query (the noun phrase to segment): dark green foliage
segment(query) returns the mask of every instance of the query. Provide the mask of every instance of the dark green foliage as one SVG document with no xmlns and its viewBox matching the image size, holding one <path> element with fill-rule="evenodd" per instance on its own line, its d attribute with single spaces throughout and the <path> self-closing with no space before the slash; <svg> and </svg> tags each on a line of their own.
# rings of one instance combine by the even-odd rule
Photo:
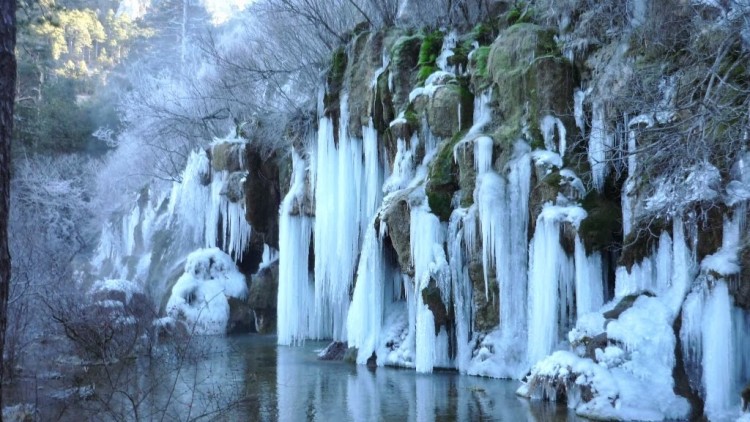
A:
<svg viewBox="0 0 750 422">
<path fill-rule="evenodd" d="M 37 104 L 32 101 L 18 103 L 16 117 L 16 153 L 64 153 L 101 151 L 107 148 L 104 144 L 94 139 L 91 135 L 96 129 L 92 116 L 98 112 L 94 104 L 84 99 L 77 99 L 75 91 L 75 82 L 65 79 L 61 79 L 55 83 L 43 87 L 42 96 L 44 100 Z"/>
<path fill-rule="evenodd" d="M 533 21 L 533 10 L 529 4 L 525 2 L 521 1 L 522 2 L 516 2 L 513 7 L 507 12 L 506 17 L 506 22 L 510 25 L 514 25 L 520 23 L 529 23 Z"/>
<path fill-rule="evenodd" d="M 488 75 L 488 61 L 490 50 L 490 46 L 484 46 L 478 48 L 475 52 L 473 58 L 476 64 L 476 72 L 479 77 L 486 78 Z"/>
<path fill-rule="evenodd" d="M 343 47 L 339 47 L 332 53 L 330 68 L 327 75 L 327 87 L 324 102 L 326 109 L 333 107 L 333 108 L 337 107 L 339 94 L 343 85 L 344 77 L 348 60 L 346 52 Z"/>
<path fill-rule="evenodd" d="M 635 225 L 630 233 L 624 238 L 622 253 L 619 260 L 618 265 L 624 265 L 629 272 L 633 265 L 642 261 L 645 257 L 649 256 L 658 243 L 658 240 L 662 232 L 667 229 L 667 221 L 660 219 L 655 219 L 649 222 L 640 222 Z"/>
<path fill-rule="evenodd" d="M 619 204 L 602 197 L 595 192 L 590 192 L 582 202 L 583 208 L 587 211 L 588 215 L 581 223 L 579 230 L 579 234 L 586 248 L 589 252 L 603 249 L 614 244 L 620 239 L 622 228 L 621 213 L 621 209 Z"/>
<path fill-rule="evenodd" d="M 423 38 L 420 48 L 418 66 L 419 64 L 418 83 L 423 86 L 428 76 L 437 70 L 436 63 L 436 59 L 440 54 L 443 36 L 441 32 L 437 31 L 427 33 Z"/>
<path fill-rule="evenodd" d="M 451 139 L 442 143 L 439 147 L 439 151 L 432 163 L 429 171 L 429 175 L 425 190 L 427 195 L 429 205 L 432 212 L 439 217 L 441 221 L 448 221 L 452 210 L 451 205 L 454 193 L 459 189 L 458 178 L 458 167 L 453 158 L 453 147 L 465 136 L 466 131 L 459 132 Z"/>
</svg>

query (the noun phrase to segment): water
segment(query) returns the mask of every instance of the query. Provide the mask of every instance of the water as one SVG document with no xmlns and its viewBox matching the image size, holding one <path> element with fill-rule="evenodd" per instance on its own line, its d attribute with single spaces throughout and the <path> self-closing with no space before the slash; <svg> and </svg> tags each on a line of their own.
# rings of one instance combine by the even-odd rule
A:
<svg viewBox="0 0 750 422">
<path fill-rule="evenodd" d="M 39 398 L 39 394 L 52 394 L 53 381 L 33 392 L 27 389 L 28 401 L 37 400 L 43 407 L 42 420 L 113 420 L 124 415 L 127 420 L 136 419 L 123 391 L 140 399 L 138 418 L 145 420 L 177 420 L 330 421 L 470 421 L 481 420 L 514 421 L 558 421 L 578 419 L 563 406 L 544 402 L 530 402 L 514 395 L 519 382 L 459 375 L 455 372 L 436 372 L 429 375 L 393 368 L 369 369 L 365 366 L 318 360 L 315 351 L 326 346 L 324 342 L 308 342 L 300 347 L 278 346 L 276 336 L 249 335 L 236 337 L 194 337 L 202 355 L 184 363 L 177 370 L 173 365 L 153 361 L 151 365 L 132 362 L 120 368 L 89 367 L 74 376 L 78 385 L 94 385 L 95 397 L 75 403 Z M 124 382 L 114 390 L 110 384 L 113 374 Z M 7 404 L 14 404 L 22 395 L 20 389 L 12 394 Z M 58 387 L 71 385 L 61 381 Z M 112 390 L 122 391 L 110 396 Z"/>
</svg>

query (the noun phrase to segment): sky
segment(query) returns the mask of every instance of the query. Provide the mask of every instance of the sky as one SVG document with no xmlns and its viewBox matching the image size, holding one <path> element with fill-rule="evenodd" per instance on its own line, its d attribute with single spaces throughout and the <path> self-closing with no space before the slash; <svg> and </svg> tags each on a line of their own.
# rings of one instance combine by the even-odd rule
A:
<svg viewBox="0 0 750 422">
<path fill-rule="evenodd" d="M 242 11 L 256 0 L 198 0 L 212 17 L 212 22 L 216 25 L 222 24 L 231 18 L 233 14 Z M 151 0 L 122 0 L 118 10 L 118 14 L 128 14 L 133 18 L 137 18 L 143 16 L 147 10 Z M 186 0 L 191 2 L 196 0 Z"/>
</svg>

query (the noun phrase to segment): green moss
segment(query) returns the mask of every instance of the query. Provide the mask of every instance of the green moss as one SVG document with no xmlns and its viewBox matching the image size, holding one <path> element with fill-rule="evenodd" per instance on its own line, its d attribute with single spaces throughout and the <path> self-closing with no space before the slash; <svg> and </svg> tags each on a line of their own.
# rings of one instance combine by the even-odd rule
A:
<svg viewBox="0 0 750 422">
<path fill-rule="evenodd" d="M 418 84 L 423 85 L 429 75 L 433 73 L 437 69 L 436 64 L 436 59 L 440 54 L 443 36 L 441 32 L 437 31 L 433 31 L 425 34 L 422 40 L 419 52 L 419 58 L 418 63 L 419 67 L 418 78 Z"/>
<path fill-rule="evenodd" d="M 538 126 L 541 117 L 546 114 L 565 116 L 572 116 L 572 109 L 569 99 L 572 95 L 576 82 L 575 68 L 561 55 L 554 39 L 554 32 L 536 25 L 527 23 L 518 23 L 503 31 L 493 44 L 488 55 L 486 69 L 488 78 L 499 87 L 502 94 L 497 97 L 497 112 L 504 117 L 503 127 L 497 139 L 502 142 L 514 141 L 525 134 L 528 142 L 534 147 L 541 146 L 541 133 Z"/>
<path fill-rule="evenodd" d="M 466 131 L 459 132 L 451 139 L 442 143 L 439 147 L 439 151 L 432 163 L 430 167 L 428 180 L 425 188 L 430 208 L 434 214 L 438 216 L 441 221 L 448 221 L 452 210 L 451 205 L 454 193 L 459 189 L 458 180 L 458 168 L 453 158 L 453 147 L 465 136 Z"/>
<path fill-rule="evenodd" d="M 542 183 L 544 183 L 551 187 L 556 188 L 554 189 L 559 189 L 562 178 L 559 172 L 560 171 L 554 171 L 547 175 L 546 175 L 542 181 Z"/>
<path fill-rule="evenodd" d="M 477 75 L 483 78 L 488 77 L 488 62 L 490 50 L 490 47 L 486 46 L 484 47 L 479 47 L 475 52 L 473 56 L 473 60 L 475 61 L 475 67 Z"/>
<path fill-rule="evenodd" d="M 344 77 L 348 60 L 346 52 L 342 46 L 333 51 L 331 62 L 327 76 L 327 91 L 324 99 L 324 103 L 326 107 L 336 104 L 338 99 L 339 93 L 343 85 Z"/>
<path fill-rule="evenodd" d="M 423 86 L 428 77 L 437 70 L 437 66 L 433 65 L 420 65 L 419 71 L 418 74 L 418 81 L 420 86 Z"/>
<path fill-rule="evenodd" d="M 601 250 L 617 242 L 621 235 L 622 228 L 621 213 L 621 209 L 619 204 L 601 197 L 597 192 L 591 192 L 586 196 L 582 202 L 582 206 L 587 211 L 588 217 L 582 221 L 578 231 L 582 241 L 589 252 Z"/>
<path fill-rule="evenodd" d="M 629 272 L 633 265 L 640 262 L 646 257 L 650 255 L 653 249 L 657 246 L 658 240 L 661 234 L 667 228 L 667 221 L 660 219 L 647 222 L 639 222 L 625 238 L 623 244 L 623 249 L 618 264 L 625 266 Z"/>
<path fill-rule="evenodd" d="M 505 20 L 509 25 L 513 25 L 521 23 L 529 23 L 533 21 L 534 12 L 530 5 L 526 2 L 522 1 L 520 2 L 516 2 L 513 7 L 506 13 Z"/>
<path fill-rule="evenodd" d="M 392 63 L 396 66 L 399 66 L 403 61 L 405 57 L 409 57 L 418 54 L 421 44 L 421 37 L 417 35 L 405 35 L 407 36 L 402 36 L 397 39 L 390 51 Z"/>
</svg>

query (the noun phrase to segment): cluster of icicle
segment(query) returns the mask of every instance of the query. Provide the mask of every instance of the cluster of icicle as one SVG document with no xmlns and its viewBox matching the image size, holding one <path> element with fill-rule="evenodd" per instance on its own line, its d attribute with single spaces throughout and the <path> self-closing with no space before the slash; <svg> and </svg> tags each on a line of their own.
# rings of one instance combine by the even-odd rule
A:
<svg viewBox="0 0 750 422">
<path fill-rule="evenodd" d="M 680 338 L 687 364 L 697 369 L 697 386 L 706 398 L 706 413 L 713 418 L 734 407 L 735 382 L 750 377 L 750 363 L 741 351 L 747 349 L 748 315 L 732 306 L 725 280 L 700 277 L 691 238 L 696 229 L 674 215 L 672 233 L 663 232 L 653 253 L 630 268 L 616 267 L 614 297 L 604 289 L 610 265 L 601 252 L 588 252 L 577 230 L 587 214 L 578 202 L 586 192 L 581 180 L 562 164 L 567 148 L 566 128 L 559 116 L 545 115 L 539 123 L 545 148 L 533 151 L 523 139 L 517 141 L 501 169 L 493 157 L 494 141 L 482 131 L 492 118 L 489 90 L 475 97 L 473 125 L 453 150 L 457 161 L 470 150 L 473 154 L 476 179 L 473 206 L 455 206 L 447 225 L 431 212 L 425 193 L 427 170 L 442 140 L 434 138 L 425 119 L 411 139 L 399 139 L 393 164 L 383 158 L 378 135 L 371 122 L 362 128 L 362 139 L 350 136 L 346 81 L 338 126 L 321 112 L 317 131 L 305 152 L 294 152 L 294 177 L 280 210 L 280 269 L 278 314 L 279 343 L 286 345 L 314 338 L 332 338 L 358 348 L 357 362 L 365 363 L 375 355 L 377 364 L 403 366 L 427 373 L 438 367 L 456 368 L 463 373 L 496 377 L 520 378 L 531 369 L 537 380 L 566 380 L 570 394 L 568 404 L 584 416 L 656 419 L 685 416 L 690 409 L 685 400 L 673 393 L 674 348 L 677 340 L 671 328 L 680 313 L 684 323 Z M 575 124 L 589 139 L 588 151 L 594 188 L 600 191 L 612 165 L 610 154 L 615 139 L 607 127 L 604 105 L 593 101 L 590 122 L 585 119 L 584 102 L 591 91 L 577 91 L 574 98 Z M 409 208 L 412 276 L 404 273 L 383 248 L 389 229 L 385 218 L 393 207 L 405 201 Z M 530 186 L 533 168 L 541 178 L 555 170 L 570 188 L 543 207 L 536 221 L 532 239 L 528 242 Z M 633 130 L 628 139 L 628 179 L 622 197 L 625 233 L 631 232 L 632 211 L 630 194 L 636 172 L 637 139 Z M 477 294 L 496 306 L 500 323 L 493 331 L 479 333 L 474 328 Z M 452 308 L 453 326 L 438 326 L 422 292 L 437 289 L 444 304 Z M 410 94 L 410 100 L 435 94 L 458 70 L 442 68 Z M 604 334 L 615 343 L 597 350 L 596 362 L 579 351 L 565 352 L 588 337 Z M 643 294 L 616 319 L 606 322 L 603 314 L 613 309 L 625 296 Z M 553 397 L 548 383 L 526 383 L 519 393 L 533 397 Z M 485 291 L 474 290 L 468 267 L 473 260 L 481 260 Z M 313 189 L 315 217 L 292 212 L 307 196 L 304 189 Z M 709 262 L 729 275 L 724 258 L 736 255 L 736 246 L 728 245 Z M 561 232 L 575 234 L 572 254 L 561 246 Z M 628 128 L 655 123 L 640 116 L 630 121 Z M 313 269 L 308 264 L 311 244 L 317 245 Z M 384 54 L 383 67 L 376 72 L 377 77 L 388 71 L 389 60 Z M 452 38 L 447 36 L 442 56 L 448 56 Z M 670 116 L 653 115 L 653 122 L 668 120 Z M 584 387 L 593 398 L 582 402 Z M 403 115 L 390 124 L 404 123 Z"/>
</svg>

